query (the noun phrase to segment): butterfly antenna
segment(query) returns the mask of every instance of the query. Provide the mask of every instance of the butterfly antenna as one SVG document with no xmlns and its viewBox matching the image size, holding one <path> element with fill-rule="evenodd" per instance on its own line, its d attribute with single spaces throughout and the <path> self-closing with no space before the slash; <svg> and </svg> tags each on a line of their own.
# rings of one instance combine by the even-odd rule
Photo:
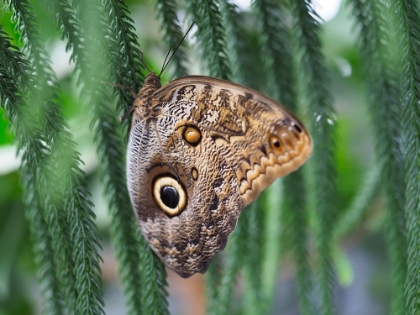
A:
<svg viewBox="0 0 420 315">
<path fill-rule="evenodd" d="M 120 122 L 123 122 L 128 116 L 129 115 L 133 112 L 136 106 L 132 106 L 121 116 L 120 117 Z"/>
<path fill-rule="evenodd" d="M 195 21 L 193 21 L 189 28 L 171 55 L 170 54 L 172 47 L 169 50 L 166 56 L 161 70 L 158 76 L 159 78 L 162 73 L 163 73 L 167 66 L 170 62 L 172 58 L 175 54 L 178 49 L 179 48 L 194 25 L 195 23 Z M 169 55 L 169 59 L 168 57 Z"/>
<path fill-rule="evenodd" d="M 160 78 L 160 76 L 163 72 L 170 60 L 167 62 L 167 60 L 172 50 L 172 46 L 171 46 L 168 51 L 166 56 L 165 57 L 162 67 L 161 71 L 160 71 L 159 76 Z M 171 59 L 173 55 L 171 55 L 171 57 L 170 57 Z M 176 49 L 174 52 L 175 54 Z M 178 44 L 178 46 L 177 49 L 179 46 Z"/>
</svg>

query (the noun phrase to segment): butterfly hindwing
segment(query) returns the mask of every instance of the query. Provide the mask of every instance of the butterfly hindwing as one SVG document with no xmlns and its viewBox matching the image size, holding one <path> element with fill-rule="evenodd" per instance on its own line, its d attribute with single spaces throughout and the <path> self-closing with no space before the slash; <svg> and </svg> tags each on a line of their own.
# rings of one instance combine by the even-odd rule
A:
<svg viewBox="0 0 420 315">
<path fill-rule="evenodd" d="M 207 268 L 213 256 L 225 247 L 229 235 L 235 227 L 242 203 L 233 170 L 218 152 L 218 148 L 207 132 L 201 131 L 190 121 L 177 121 L 166 115 L 152 122 L 155 126 L 144 124 L 133 129 L 131 133 L 128 153 L 129 169 L 127 173 L 130 193 L 135 211 L 141 230 L 154 251 L 169 267 L 185 278 L 197 272 L 203 273 Z M 174 186 L 180 196 L 184 190 L 186 201 L 178 207 L 165 200 L 164 185 Z M 199 138 L 187 137 L 193 131 L 199 132 Z M 165 202 L 171 207 L 166 207 Z"/>
</svg>

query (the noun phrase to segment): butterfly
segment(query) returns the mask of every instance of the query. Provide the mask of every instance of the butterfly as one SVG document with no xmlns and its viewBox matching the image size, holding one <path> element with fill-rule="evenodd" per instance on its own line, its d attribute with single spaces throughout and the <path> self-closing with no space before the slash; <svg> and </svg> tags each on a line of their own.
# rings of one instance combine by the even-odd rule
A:
<svg viewBox="0 0 420 315">
<path fill-rule="evenodd" d="M 293 114 L 275 101 L 252 89 L 226 81 L 204 76 L 187 76 L 173 81 L 162 87 L 159 76 L 152 72 L 146 77 L 144 85 L 136 95 L 132 109 L 132 121 L 127 152 L 127 183 L 133 207 L 140 229 L 152 249 L 169 268 L 186 278 L 198 272 L 205 273 L 213 256 L 225 247 L 230 234 L 235 228 L 239 214 L 245 206 L 256 199 L 261 192 L 277 178 L 284 176 L 300 167 L 311 156 L 312 146 L 311 138 L 304 126 Z"/>
</svg>

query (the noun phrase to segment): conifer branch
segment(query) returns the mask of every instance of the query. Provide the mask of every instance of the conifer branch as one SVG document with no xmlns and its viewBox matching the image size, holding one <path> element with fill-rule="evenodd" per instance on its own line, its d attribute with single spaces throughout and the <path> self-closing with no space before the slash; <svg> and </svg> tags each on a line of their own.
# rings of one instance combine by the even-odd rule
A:
<svg viewBox="0 0 420 315">
<path fill-rule="evenodd" d="M 274 99 L 280 102 L 294 112 L 297 108 L 297 103 L 295 89 L 295 82 L 293 64 L 293 54 L 290 40 L 291 36 L 290 31 L 285 23 L 286 19 L 286 10 L 285 6 L 276 1 L 270 0 L 257 0 L 253 2 L 253 9 L 259 23 L 259 28 L 261 32 L 259 39 L 261 48 L 261 52 L 264 56 L 264 68 L 267 78 L 267 93 Z"/>
<path fill-rule="evenodd" d="M 244 37 L 244 30 L 240 22 L 242 17 L 238 10 L 237 6 L 227 0 L 220 0 L 221 11 L 223 19 L 223 24 L 225 31 L 225 37 L 230 40 L 226 40 L 227 54 L 228 55 L 230 68 L 232 72 L 232 81 L 241 84 L 245 84 L 246 78 L 245 69 L 247 62 L 247 57 L 244 52 L 245 48 Z"/>
<path fill-rule="evenodd" d="M 126 189 L 124 164 L 122 158 L 122 147 L 121 143 L 122 135 L 118 133 L 118 129 L 121 128 L 115 118 L 116 112 L 110 109 L 108 104 L 103 104 L 101 111 L 95 114 L 96 119 L 103 122 L 108 122 L 107 124 L 97 125 L 95 129 L 97 133 L 96 140 L 98 144 L 98 153 L 102 156 L 101 160 L 103 169 L 101 176 L 105 184 L 105 195 L 109 202 L 109 209 L 111 218 L 111 237 L 119 264 L 118 268 L 121 284 L 126 298 L 129 314 L 141 314 L 144 306 L 142 304 L 142 297 L 145 293 L 142 289 L 142 283 L 151 280 L 143 277 L 141 273 L 141 266 L 147 262 L 141 259 L 140 248 L 140 244 L 146 242 L 140 234 Z M 106 134 L 109 136 L 105 139 L 100 137 Z M 149 247 L 144 249 L 150 251 Z M 109 147 L 104 144 L 111 144 Z M 118 151 L 114 150 L 118 147 Z"/>
<path fill-rule="evenodd" d="M 102 36 L 94 28 L 90 35 L 94 38 L 92 43 L 87 35 L 89 27 L 82 28 L 73 8 L 65 1 L 57 1 L 51 4 L 53 12 L 57 12 L 58 24 L 63 26 L 63 34 L 68 40 L 67 49 L 73 49 L 72 58 L 76 64 L 76 68 L 80 73 L 80 80 L 85 83 L 83 93 L 90 96 L 91 103 L 95 118 L 95 139 L 98 144 L 98 153 L 102 163 L 102 177 L 105 182 L 105 189 L 110 201 L 111 223 L 111 234 L 116 245 L 117 258 L 120 262 L 119 268 L 122 284 L 127 297 L 128 310 L 132 314 L 137 314 L 141 312 L 141 281 L 139 265 L 140 261 L 139 248 L 132 210 L 125 184 L 124 169 L 124 162 L 122 158 L 122 137 L 120 133 L 115 111 L 111 110 L 109 87 L 100 84 L 101 80 L 108 81 L 108 77 L 99 77 L 95 71 L 95 66 L 101 66 L 93 60 L 98 58 L 94 51 L 102 47 L 92 47 L 88 50 L 84 43 L 89 42 L 94 46 Z"/>
<path fill-rule="evenodd" d="M 373 118 L 376 136 L 376 154 L 380 165 L 381 183 L 385 190 L 387 198 L 387 209 L 386 232 L 388 244 L 388 250 L 392 266 L 392 275 L 393 291 L 391 303 L 391 314 L 405 314 L 404 295 L 404 281 L 407 273 L 406 256 L 406 244 L 404 224 L 404 192 L 405 188 L 404 175 L 403 153 L 400 140 L 402 136 L 401 115 L 400 109 L 397 105 L 400 93 L 395 71 L 390 65 L 395 64 L 395 60 L 392 59 L 390 47 L 394 46 L 390 34 L 388 8 L 380 2 L 369 2 L 353 1 L 353 11 L 360 28 L 359 44 L 361 53 L 365 62 L 364 69 L 367 84 L 370 90 L 370 96 L 371 114 Z M 348 224 L 347 229 L 351 228 Z"/>
<path fill-rule="evenodd" d="M 191 0 L 189 6 L 190 13 L 196 22 L 198 28 L 197 32 L 198 44 L 203 52 L 203 59 L 207 62 L 207 66 L 211 76 L 223 79 L 229 79 L 231 75 L 228 63 L 228 58 L 226 54 L 226 47 L 225 36 L 222 25 L 221 13 L 218 8 L 218 0 L 205 0 L 201 1 L 197 0 Z"/>
<path fill-rule="evenodd" d="M 142 283 L 142 305 L 143 307 L 142 314 L 161 315 L 169 315 L 166 287 L 167 287 L 166 278 L 166 273 L 165 268 L 161 261 L 159 261 L 151 250 L 146 241 L 142 241 L 140 251 L 141 255 L 142 269 L 142 275 L 144 280 Z"/>
<path fill-rule="evenodd" d="M 43 50 L 38 40 L 35 27 L 35 19 L 32 14 L 30 4 L 26 1 L 9 1 L 9 6 L 13 8 L 25 45 L 25 49 L 35 69 L 36 80 L 37 84 L 30 88 L 33 103 L 40 111 L 40 123 L 43 139 L 48 146 L 49 152 L 39 173 L 40 177 L 37 189 L 45 193 L 47 205 L 44 205 L 48 222 L 49 233 L 55 236 L 52 240 L 52 245 L 56 253 L 55 257 L 57 273 L 62 280 L 61 289 L 69 309 L 89 310 L 89 314 L 102 314 L 102 294 L 100 286 L 100 274 L 99 261 L 100 257 L 96 250 L 99 245 L 92 219 L 94 215 L 91 209 L 92 205 L 88 199 L 89 193 L 82 184 L 84 174 L 79 168 L 79 155 L 74 149 L 74 144 L 65 126 L 58 106 L 54 101 L 57 95 L 57 91 L 54 85 L 56 80 L 49 63 L 48 55 Z M 72 259 L 83 261 L 82 268 L 74 268 Z M 83 236 L 89 234 L 88 239 Z M 70 246 L 76 242 L 77 246 Z M 75 218 L 79 219 L 74 221 L 70 219 Z M 72 229 L 70 232 L 68 228 L 69 225 Z M 71 272 L 75 270 L 75 275 Z"/>
<path fill-rule="evenodd" d="M 243 250 L 244 252 L 253 254 L 248 255 L 242 259 L 244 280 L 245 281 L 244 304 L 244 314 L 255 314 L 259 313 L 260 301 L 263 299 L 262 290 L 261 276 L 259 272 L 254 272 L 257 270 L 261 270 L 263 253 L 261 244 L 263 244 L 263 233 L 261 233 L 264 220 L 264 208 L 262 208 L 260 203 L 263 203 L 263 194 L 260 199 L 250 205 L 242 211 L 241 215 L 245 217 L 244 221 L 246 233 L 244 239 L 245 248 Z"/>
<path fill-rule="evenodd" d="M 218 314 L 222 315 L 231 313 L 230 309 L 233 292 L 233 288 L 235 283 L 235 279 L 241 266 L 241 256 L 245 246 L 244 242 L 245 234 L 245 216 L 240 216 L 236 227 L 229 239 L 228 246 L 225 252 L 225 268 L 220 281 L 217 308 L 214 314 Z"/>
<path fill-rule="evenodd" d="M 158 13 L 158 17 L 160 18 L 162 27 L 161 27 L 164 33 L 164 41 L 166 44 L 167 49 L 171 48 L 172 52 L 176 48 L 181 41 L 184 35 L 180 27 L 176 11 L 176 1 L 172 0 L 159 0 L 156 2 L 156 6 Z M 175 69 L 174 73 L 177 78 L 179 78 L 187 75 L 188 73 L 187 69 L 184 65 L 187 59 L 186 56 L 186 52 L 182 44 L 177 51 L 173 56 L 171 62 Z"/>
<path fill-rule="evenodd" d="M 410 0 L 405 0 L 401 1 L 393 1 L 391 7 L 396 14 L 401 42 L 400 47 L 402 54 L 401 86 L 402 86 L 401 100 L 402 114 L 403 139 L 405 158 L 405 177 L 406 183 L 405 198 L 405 208 L 408 245 L 407 251 L 408 255 L 407 262 L 408 267 L 405 285 L 405 294 L 407 310 L 406 314 L 413 315 L 419 313 L 420 297 L 420 206 L 420 120 L 420 41 L 420 26 L 418 22 L 420 19 L 420 12 L 418 2 Z"/>
<path fill-rule="evenodd" d="M 282 225 L 284 229 L 282 236 L 285 246 L 292 251 L 293 260 L 296 265 L 296 281 L 299 313 L 303 315 L 314 314 L 314 309 L 311 298 L 313 290 L 313 277 L 310 265 L 309 248 L 309 239 L 308 235 L 309 225 L 309 220 L 306 203 L 307 195 L 305 186 L 304 171 L 301 169 L 288 175 L 283 180 L 283 201 L 282 205 L 283 209 Z M 295 192 L 299 192 L 300 198 Z"/>
<path fill-rule="evenodd" d="M 28 221 L 32 242 L 32 249 L 34 254 L 38 277 L 41 288 L 41 294 L 44 300 L 43 314 L 63 314 L 64 310 L 60 290 L 60 282 L 56 275 L 53 251 L 47 225 L 44 219 L 41 204 L 41 199 L 36 190 L 36 181 L 39 164 L 44 157 L 45 147 L 35 121 L 34 108 L 29 106 L 24 102 L 21 92 L 25 90 L 30 78 L 26 75 L 30 72 L 29 66 L 15 46 L 10 45 L 10 39 L 0 27 L 0 60 L 5 60 L 7 64 L 0 63 L 0 102 L 5 110 L 15 134 L 15 141 L 22 158 L 21 172 L 22 176 L 22 185 L 24 189 L 23 200 L 25 207 L 25 216 Z M 19 91 L 17 86 L 21 87 Z"/>
<path fill-rule="evenodd" d="M 84 94 L 90 96 L 94 117 L 95 140 L 98 144 L 98 151 L 101 159 L 102 173 L 106 188 L 106 193 L 110 201 L 110 209 L 112 218 L 111 231 L 118 259 L 120 263 L 119 269 L 124 290 L 126 294 L 130 314 L 138 314 L 143 310 L 141 294 L 162 294 L 158 292 L 142 292 L 142 283 L 152 281 L 148 278 L 142 279 L 140 265 L 145 263 L 141 258 L 139 251 L 140 245 L 146 243 L 134 223 L 134 217 L 125 184 L 124 167 L 122 138 L 119 125 L 116 118 L 117 114 L 110 107 L 110 102 L 112 89 L 100 84 L 100 81 L 110 81 L 133 87 L 139 87 L 143 78 L 140 66 L 141 55 L 133 29 L 132 21 L 127 15 L 128 10 L 125 4 L 118 1 L 105 1 L 104 10 L 110 14 L 100 11 L 98 3 L 85 4 L 74 2 L 78 16 L 74 16 L 74 12 L 67 2 L 56 2 L 56 11 L 61 12 L 59 15 L 60 23 L 69 26 L 63 31 L 69 40 L 69 46 L 74 48 L 73 57 L 81 74 L 80 78 L 84 83 Z M 132 96 L 122 89 L 118 89 L 120 109 L 124 110 L 132 104 Z M 81 40 L 83 37 L 90 45 L 86 47 Z M 159 279 L 160 273 L 156 271 L 159 284 L 165 281 Z M 96 58 L 99 54 L 103 54 L 103 59 Z M 165 296 L 160 302 L 165 305 Z M 92 19 L 90 15 L 96 15 L 97 19 Z M 125 52 L 121 57 L 120 51 Z M 88 17 L 85 12 L 90 12 Z"/>
<path fill-rule="evenodd" d="M 33 245 L 34 259 L 37 269 L 43 300 L 43 314 L 52 314 L 56 315 L 65 314 L 65 309 L 63 301 L 62 287 L 64 279 L 57 277 L 55 261 L 56 259 L 52 245 L 52 238 L 49 233 L 48 225 L 45 221 L 41 211 L 40 200 L 42 200 L 36 190 L 36 182 L 31 173 L 34 167 L 27 163 L 23 163 L 21 169 L 23 186 L 25 187 L 23 197 L 25 208 L 25 216 L 28 223 Z"/>
<path fill-rule="evenodd" d="M 297 112 L 297 98 L 295 90 L 296 81 L 293 66 L 293 55 L 290 30 L 286 24 L 286 17 L 287 9 L 283 4 L 269 0 L 259 0 L 253 2 L 253 8 L 260 24 L 261 34 L 260 40 L 265 62 L 264 67 L 267 78 L 268 91 L 272 97 L 279 101 L 293 112 Z M 306 211 L 306 195 L 302 170 L 297 170 L 283 179 L 282 225 L 284 230 L 283 237 L 291 241 L 286 244 L 291 246 L 297 268 L 297 288 L 301 314 L 312 314 L 310 299 L 311 289 L 311 273 L 309 265 L 309 257 L 307 247 L 308 215 Z"/>
<path fill-rule="evenodd" d="M 142 86 L 144 78 L 142 70 L 144 70 L 143 59 L 143 55 L 141 51 L 135 31 L 134 22 L 129 16 L 130 13 L 125 2 L 117 0 L 106 0 L 104 3 L 104 8 L 103 12 L 108 19 L 102 22 L 108 23 L 101 26 L 105 28 L 108 38 L 107 44 L 110 45 L 110 54 L 108 58 L 112 63 L 109 70 L 111 78 L 116 82 L 133 88 L 138 89 Z M 127 111 L 132 105 L 133 100 L 131 95 L 127 89 L 117 89 L 119 97 L 118 108 L 123 113 Z"/>
<path fill-rule="evenodd" d="M 219 300 L 219 288 L 221 285 L 222 270 L 224 270 L 224 262 L 222 258 L 222 253 L 219 252 L 214 256 L 208 269 L 205 274 L 205 288 L 206 310 L 206 314 L 213 314 L 217 312 Z"/>
<path fill-rule="evenodd" d="M 166 274 L 163 264 L 150 248 L 143 236 L 139 233 L 138 226 L 133 227 L 134 214 L 125 187 L 125 177 L 119 176 L 124 169 L 124 162 L 122 162 L 120 168 L 110 173 L 110 181 L 114 182 L 108 186 L 112 189 L 124 187 L 124 202 L 116 204 L 113 216 L 124 216 L 124 221 L 121 221 L 121 225 L 114 228 L 116 238 L 115 243 L 118 256 L 122 257 L 120 271 L 128 300 L 129 305 L 132 305 L 132 314 L 138 314 L 138 303 L 142 303 L 141 307 L 145 314 L 167 314 L 168 308 L 166 286 Z M 133 21 L 129 16 L 128 6 L 123 2 L 115 0 L 105 2 L 105 10 L 114 13 L 108 15 L 109 19 L 107 23 L 102 26 L 110 34 L 108 44 L 111 48 L 110 66 L 109 73 L 119 83 L 129 86 L 140 87 L 143 80 L 143 75 L 141 71 L 143 67 L 142 56 L 134 29 Z M 119 93 L 119 108 L 128 109 L 132 104 L 131 95 L 127 100 L 120 88 Z M 136 264 L 140 267 L 140 276 L 133 277 L 134 269 L 137 273 Z M 108 156 L 111 156 L 110 163 L 122 158 L 114 156 L 109 152 Z M 126 253 L 126 246 L 131 246 L 132 253 Z M 112 56 L 118 56 L 119 51 L 124 51 L 121 62 L 121 56 L 112 58 Z M 120 213 L 121 209 L 125 209 L 124 214 Z M 131 224 L 132 230 L 126 228 Z M 106 135 L 110 131 L 106 131 L 102 134 Z M 118 177 L 120 182 L 114 178 Z M 155 303 L 150 303 L 151 299 Z M 108 121 L 112 120 L 111 116 Z M 140 254 L 139 259 L 136 258 Z"/>
<path fill-rule="evenodd" d="M 316 14 L 313 9 L 311 0 L 300 0 L 291 2 L 299 48 L 302 50 L 302 71 L 305 71 L 305 82 L 310 103 L 309 107 L 312 114 L 312 125 L 311 134 L 315 143 L 313 154 L 310 163 L 313 169 L 314 185 L 315 207 L 314 212 L 317 218 L 317 225 L 316 236 L 318 255 L 318 273 L 321 305 L 318 313 L 322 315 L 329 315 L 333 313 L 332 297 L 333 289 L 332 244 L 332 232 L 331 228 L 336 212 L 336 170 L 334 153 L 335 149 L 335 116 L 332 104 L 332 97 L 327 87 L 328 83 L 327 72 L 321 50 L 321 43 L 319 37 L 319 25 L 315 18 Z"/>
<path fill-rule="evenodd" d="M 270 186 L 260 198 L 260 202 L 265 212 L 263 227 L 260 232 L 262 236 L 263 243 L 259 245 L 262 247 L 261 268 L 261 294 L 262 298 L 260 302 L 260 311 L 265 314 L 269 313 L 274 300 L 279 272 L 281 259 L 283 251 L 282 248 L 283 243 L 281 238 L 284 227 L 284 224 L 281 219 L 282 219 L 284 209 L 281 208 L 282 201 L 283 197 L 282 193 L 283 189 L 281 180 L 277 180 Z"/>
</svg>

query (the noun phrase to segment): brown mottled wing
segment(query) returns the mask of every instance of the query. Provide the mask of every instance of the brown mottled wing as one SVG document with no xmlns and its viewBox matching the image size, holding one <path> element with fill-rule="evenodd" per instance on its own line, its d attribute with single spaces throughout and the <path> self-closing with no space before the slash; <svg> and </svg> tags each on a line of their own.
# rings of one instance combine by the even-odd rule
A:
<svg viewBox="0 0 420 315">
<path fill-rule="evenodd" d="M 166 114 L 175 116 L 195 124 L 201 129 L 206 131 L 216 145 L 218 152 L 228 163 L 234 172 L 244 207 L 257 198 L 261 191 L 273 182 L 276 178 L 284 176 L 300 167 L 310 156 L 312 149 L 312 141 L 303 124 L 291 113 L 274 101 L 258 92 L 230 82 L 202 76 L 189 76 L 173 81 L 156 91 L 153 96 L 156 103 L 165 103 Z"/>
<path fill-rule="evenodd" d="M 131 131 L 127 157 L 127 168 L 128 186 L 133 205 L 141 231 L 154 251 L 170 269 L 174 269 L 181 277 L 188 277 L 197 272 L 205 273 L 213 256 L 225 247 L 229 234 L 234 230 L 242 204 L 234 172 L 227 162 L 219 153 L 215 143 L 206 131 L 202 131 L 200 145 L 192 146 L 185 142 L 180 132 L 183 128 L 183 122 L 174 117 L 164 116 L 154 121 L 149 121 L 145 123 L 136 123 Z M 168 174 L 179 182 L 187 192 L 187 205 L 181 213 L 172 217 L 167 215 L 159 208 L 154 200 L 152 191 L 153 181 L 161 176 L 168 176 Z"/>
</svg>

